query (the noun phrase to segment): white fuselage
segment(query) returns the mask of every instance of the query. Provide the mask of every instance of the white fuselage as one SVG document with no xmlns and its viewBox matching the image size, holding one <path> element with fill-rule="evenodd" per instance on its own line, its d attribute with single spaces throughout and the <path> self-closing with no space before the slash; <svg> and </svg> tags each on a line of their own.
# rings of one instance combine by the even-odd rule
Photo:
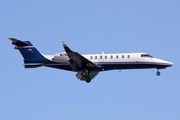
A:
<svg viewBox="0 0 180 120">
<path fill-rule="evenodd" d="M 100 66 L 104 69 L 106 70 L 115 69 L 131 69 L 138 68 L 136 69 L 145 68 L 154 68 L 161 69 L 172 66 L 173 64 L 173 63 L 163 60 L 155 58 L 154 58 L 146 53 L 123 53 L 111 54 L 107 54 L 101 53 L 103 54 L 93 54 L 81 55 L 86 58 L 90 61 Z M 59 53 L 54 55 L 48 56 L 45 55 L 45 57 L 52 61 L 61 63 L 62 64 L 69 64 L 69 59 L 70 59 L 66 53 L 64 51 L 63 53 Z"/>
</svg>

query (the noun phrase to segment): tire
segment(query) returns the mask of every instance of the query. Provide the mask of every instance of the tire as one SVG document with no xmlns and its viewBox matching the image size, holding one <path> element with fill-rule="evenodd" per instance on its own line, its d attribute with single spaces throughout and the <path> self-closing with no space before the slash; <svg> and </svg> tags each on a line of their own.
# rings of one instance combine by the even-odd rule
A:
<svg viewBox="0 0 180 120">
<path fill-rule="evenodd" d="M 86 82 L 89 83 L 91 82 L 90 78 L 86 78 Z"/>
<path fill-rule="evenodd" d="M 156 73 L 157 76 L 160 76 L 160 72 L 158 70 Z"/>
</svg>

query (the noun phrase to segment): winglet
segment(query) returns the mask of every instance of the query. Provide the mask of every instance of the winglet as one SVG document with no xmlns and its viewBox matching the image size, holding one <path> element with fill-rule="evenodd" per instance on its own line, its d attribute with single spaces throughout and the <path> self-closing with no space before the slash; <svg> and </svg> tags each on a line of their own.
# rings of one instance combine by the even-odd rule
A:
<svg viewBox="0 0 180 120">
<path fill-rule="evenodd" d="M 62 44 L 66 52 L 74 52 L 65 44 L 62 40 Z"/>
<path fill-rule="evenodd" d="M 63 40 L 62 43 L 63 47 L 67 47 L 67 46 Z"/>
</svg>

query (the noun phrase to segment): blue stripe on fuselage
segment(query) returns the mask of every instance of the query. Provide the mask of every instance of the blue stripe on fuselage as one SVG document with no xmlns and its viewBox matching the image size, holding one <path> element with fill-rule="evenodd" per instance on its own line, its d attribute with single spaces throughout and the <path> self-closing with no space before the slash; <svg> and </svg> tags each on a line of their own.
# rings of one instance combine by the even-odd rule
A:
<svg viewBox="0 0 180 120">
<path fill-rule="evenodd" d="M 166 65 L 162 64 L 155 64 L 144 62 L 139 63 L 133 62 L 116 62 L 118 63 L 112 62 L 110 63 L 106 62 L 108 63 L 102 62 L 101 63 L 99 62 L 97 63 L 96 64 L 101 67 L 99 68 L 95 68 L 91 67 L 87 68 L 92 71 L 99 71 L 106 70 L 121 69 L 137 69 L 152 68 L 163 68 L 167 67 Z M 70 64 L 64 63 L 53 62 L 49 62 L 49 63 L 44 64 L 44 66 L 56 68 L 65 70 L 74 71 L 71 68 Z M 88 69 L 86 68 L 79 68 L 75 71 L 80 71 L 84 69 Z"/>
</svg>

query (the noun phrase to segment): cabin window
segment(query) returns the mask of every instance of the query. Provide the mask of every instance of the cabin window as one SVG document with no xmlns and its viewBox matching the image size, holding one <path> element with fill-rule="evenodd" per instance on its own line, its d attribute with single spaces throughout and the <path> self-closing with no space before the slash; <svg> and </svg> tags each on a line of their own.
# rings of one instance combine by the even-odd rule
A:
<svg viewBox="0 0 180 120">
<path fill-rule="evenodd" d="M 122 55 L 122 58 L 124 58 L 124 55 Z"/>
<path fill-rule="evenodd" d="M 93 56 L 91 56 L 90 59 L 93 59 Z"/>
<path fill-rule="evenodd" d="M 113 56 L 111 56 L 111 59 L 113 59 Z"/>
<path fill-rule="evenodd" d="M 100 59 L 102 59 L 102 56 L 100 56 Z"/>
<path fill-rule="evenodd" d="M 119 56 L 117 54 L 116 58 L 117 60 Z"/>
<path fill-rule="evenodd" d="M 105 59 L 107 59 L 107 56 L 105 56 Z"/>
<path fill-rule="evenodd" d="M 128 58 L 130 58 L 130 55 L 128 55 Z"/>
<path fill-rule="evenodd" d="M 95 59 L 97 59 L 97 56 L 95 56 Z"/>
<path fill-rule="evenodd" d="M 62 54 L 59 55 L 62 56 Z"/>
</svg>

